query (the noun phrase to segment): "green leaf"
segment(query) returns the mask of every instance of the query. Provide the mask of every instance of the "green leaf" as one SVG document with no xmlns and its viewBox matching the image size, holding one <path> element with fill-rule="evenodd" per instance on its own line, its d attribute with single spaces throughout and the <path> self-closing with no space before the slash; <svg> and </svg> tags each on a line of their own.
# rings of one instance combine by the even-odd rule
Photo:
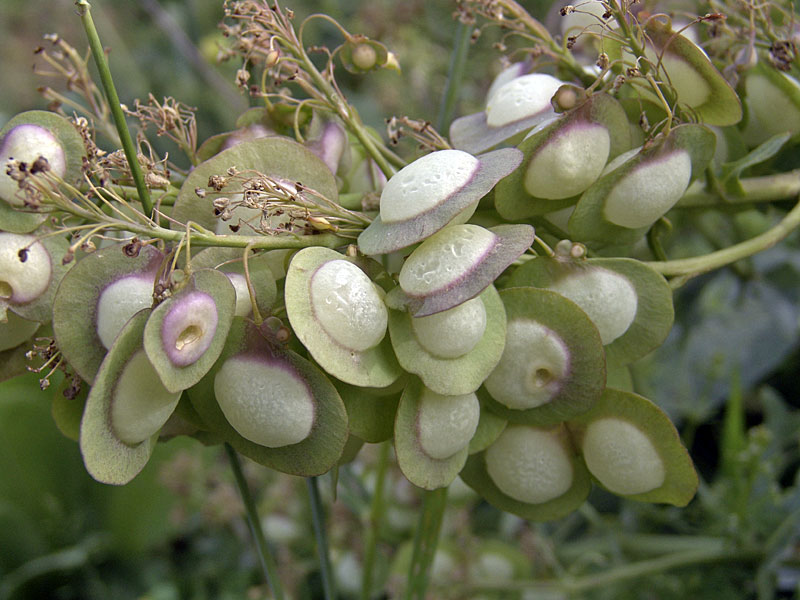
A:
<svg viewBox="0 0 800 600">
<path fill-rule="evenodd" d="M 585 450 L 587 429 L 594 423 L 622 422 L 629 427 L 616 429 L 617 436 L 607 441 L 606 450 L 609 456 L 614 456 L 615 462 L 606 464 L 603 471 L 607 480 L 597 479 L 606 487 L 610 484 L 607 473 L 611 473 L 614 484 L 621 480 L 623 485 L 636 484 L 631 474 L 637 474 L 638 461 L 644 453 L 641 446 L 629 441 L 634 438 L 618 435 L 628 431 L 630 426 L 642 433 L 652 446 L 663 467 L 664 473 L 663 483 L 652 490 L 630 494 L 618 494 L 630 499 L 648 502 L 667 503 L 684 507 L 693 497 L 697 489 L 698 479 L 688 453 L 682 444 L 675 428 L 665 413 L 650 401 L 643 397 L 632 393 L 609 389 L 605 390 L 600 400 L 587 412 L 569 420 L 567 425 L 578 446 Z M 592 469 L 591 457 L 584 457 L 591 471 Z M 653 472 L 653 465 L 647 465 L 647 472 Z"/>
<path fill-rule="evenodd" d="M 721 172 L 719 178 L 721 183 L 725 185 L 727 192 L 741 196 L 745 195 L 744 191 L 739 180 L 742 172 L 746 169 L 766 161 L 776 155 L 791 137 L 791 134 L 787 132 L 773 136 L 761 144 L 746 155 L 732 162 L 724 163 L 721 168 Z"/>
</svg>

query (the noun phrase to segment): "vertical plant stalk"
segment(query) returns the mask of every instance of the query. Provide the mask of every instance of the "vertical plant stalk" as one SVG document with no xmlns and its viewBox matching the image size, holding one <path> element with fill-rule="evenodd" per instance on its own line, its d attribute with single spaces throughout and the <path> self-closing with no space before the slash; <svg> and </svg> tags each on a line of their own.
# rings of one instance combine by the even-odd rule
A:
<svg viewBox="0 0 800 600">
<path fill-rule="evenodd" d="M 152 218 L 153 214 L 153 204 L 148 191 L 138 159 L 138 154 L 129 131 L 105 56 L 104 51 L 91 15 L 91 4 L 86 0 L 77 0 L 76 5 L 83 24 L 93 57 L 97 67 L 103 88 L 105 92 L 119 137 L 138 192 L 139 199 L 146 215 Z"/>
<path fill-rule="evenodd" d="M 284 600 L 284 593 L 279 579 L 277 565 L 268 546 L 254 502 L 245 479 L 237 453 L 229 444 L 225 443 L 224 447 L 228 456 L 247 515 L 247 520 L 256 544 L 257 552 L 267 584 L 276 600 Z"/>
<path fill-rule="evenodd" d="M 471 41 L 470 28 L 465 24 L 459 22 L 456 31 L 453 50 L 449 67 L 445 90 L 443 95 L 437 122 L 437 130 L 441 133 L 445 133 L 451 123 L 460 91 Z"/>
<path fill-rule="evenodd" d="M 323 510 L 318 487 L 318 477 L 307 477 L 306 480 L 310 501 L 312 516 L 312 523 L 317 545 L 322 583 L 324 596 L 325 600 L 335 600 L 336 596 L 335 591 L 335 583 L 330 561 L 329 550 L 325 528 Z"/>
<path fill-rule="evenodd" d="M 429 571 L 434 559 L 438 543 L 447 496 L 447 487 L 425 492 L 422 509 L 415 534 L 412 556 L 405 593 L 404 600 L 424 600 L 429 580 Z"/>
<path fill-rule="evenodd" d="M 380 445 L 377 467 L 375 486 L 370 509 L 369 525 L 366 532 L 367 538 L 365 544 L 362 575 L 361 600 L 370 600 L 374 578 L 374 570 L 376 559 L 377 544 L 385 511 L 384 493 L 390 448 L 389 442 L 385 442 Z"/>
</svg>

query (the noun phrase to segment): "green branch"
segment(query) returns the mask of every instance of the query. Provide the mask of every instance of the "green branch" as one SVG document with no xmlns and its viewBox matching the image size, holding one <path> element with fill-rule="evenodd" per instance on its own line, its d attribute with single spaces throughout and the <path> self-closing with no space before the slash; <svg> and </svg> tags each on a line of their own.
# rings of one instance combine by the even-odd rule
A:
<svg viewBox="0 0 800 600">
<path fill-rule="evenodd" d="M 370 510 L 369 525 L 366 529 L 366 538 L 363 563 L 363 568 L 361 594 L 361 600 L 370 600 L 373 583 L 377 544 L 386 507 L 384 490 L 391 446 L 390 442 L 385 442 L 380 446 L 378 458 L 375 485 Z"/>
<path fill-rule="evenodd" d="M 139 199 L 146 214 L 152 217 L 153 205 L 138 160 L 138 154 L 127 126 L 119 98 L 114 85 L 110 70 L 106 61 L 105 53 L 91 15 L 91 4 L 86 0 L 77 0 L 76 5 L 84 27 L 93 57 L 97 66 L 103 88 L 106 94 L 117 131 L 119 135 L 128 164 L 138 192 Z"/>
<path fill-rule="evenodd" d="M 687 279 L 718 268 L 725 266 L 763 251 L 775 245 L 786 237 L 800 225 L 800 201 L 777 225 L 767 231 L 748 240 L 709 254 L 697 257 L 660 262 L 647 262 L 646 264 L 666 277 L 682 277 Z"/>
<path fill-rule="evenodd" d="M 307 477 L 306 479 L 312 515 L 312 523 L 315 537 L 317 542 L 317 546 L 320 565 L 320 571 L 324 596 L 325 600 L 335 600 L 336 596 L 335 591 L 335 582 L 330 562 L 329 549 L 324 523 L 324 519 L 323 510 L 318 487 L 318 481 L 317 477 Z"/>
<path fill-rule="evenodd" d="M 444 511 L 446 507 L 447 492 L 449 488 L 445 487 L 425 492 L 423 504 L 415 534 L 411 563 L 409 568 L 407 585 L 404 596 L 405 600 L 425 600 L 429 577 L 429 571 L 434 560 L 438 543 Z"/>
<path fill-rule="evenodd" d="M 706 190 L 706 184 L 700 180 L 695 181 L 674 208 L 721 208 L 784 200 L 800 196 L 800 168 L 788 172 L 765 176 L 745 178 L 739 181 L 742 187 L 742 195 L 727 195 L 723 198 L 717 192 Z"/>
</svg>

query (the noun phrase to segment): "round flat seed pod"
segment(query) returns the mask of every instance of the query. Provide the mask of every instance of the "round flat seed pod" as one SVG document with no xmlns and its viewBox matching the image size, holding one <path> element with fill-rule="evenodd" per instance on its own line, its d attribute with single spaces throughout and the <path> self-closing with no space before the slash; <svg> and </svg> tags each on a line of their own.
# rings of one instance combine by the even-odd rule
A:
<svg viewBox="0 0 800 600">
<path fill-rule="evenodd" d="M 528 225 L 503 225 L 488 229 L 469 224 L 449 226 L 428 239 L 412 252 L 405 262 L 399 274 L 400 287 L 405 295 L 409 312 L 416 317 L 423 317 L 450 309 L 478 295 L 487 287 L 515 260 L 530 246 L 534 238 L 533 228 Z"/>
<path fill-rule="evenodd" d="M 508 424 L 507 420 L 497 415 L 486 407 L 488 394 L 482 386 L 476 393 L 481 405 L 480 417 L 476 431 L 469 444 L 469 454 L 474 454 L 484 450 L 495 441 L 504 430 Z"/>
<path fill-rule="evenodd" d="M 40 326 L 40 323 L 23 319 L 12 312 L 7 313 L 7 322 L 0 321 L 0 352 L 13 348 L 30 339 Z"/>
<path fill-rule="evenodd" d="M 550 430 L 523 425 L 509 425 L 494 443 L 483 452 L 470 456 L 460 476 L 465 482 L 491 504 L 499 509 L 533 521 L 545 521 L 559 519 L 577 509 L 585 500 L 591 488 L 591 479 L 577 452 L 573 448 L 567 432 L 562 425 Z"/>
<path fill-rule="evenodd" d="M 408 480 L 419 487 L 430 490 L 448 486 L 456 477 L 464 465 L 468 455 L 469 439 L 461 449 L 444 459 L 432 458 L 423 448 L 420 442 L 419 421 L 420 406 L 426 393 L 424 386 L 416 379 L 407 387 L 400 400 L 394 427 L 394 443 L 399 467 Z"/>
<path fill-rule="evenodd" d="M 642 237 L 650 226 L 670 210 L 681 197 L 692 179 L 702 173 L 713 156 L 716 139 L 712 131 L 702 125 L 688 124 L 673 128 L 667 137 L 659 139 L 647 149 L 618 157 L 619 164 L 615 161 L 609 164 L 604 175 L 581 196 L 569 221 L 569 231 L 575 240 L 603 245 L 633 243 Z"/>
<path fill-rule="evenodd" d="M 402 372 L 394 355 L 387 333 L 388 310 L 383 302 L 383 292 L 359 266 L 335 251 L 319 247 L 305 248 L 294 255 L 286 276 L 285 295 L 287 314 L 293 329 L 299 339 L 322 368 L 336 378 L 353 385 L 372 387 L 385 387 L 393 383 Z"/>
<path fill-rule="evenodd" d="M 546 74 L 532 73 L 505 81 L 491 89 L 487 97 L 487 107 L 485 111 L 455 119 L 450 126 L 449 134 L 453 147 L 472 153 L 482 152 L 499 144 L 555 115 L 551 102 L 552 97 L 564 82 Z"/>
<path fill-rule="evenodd" d="M 466 221 L 472 213 L 479 200 L 484 196 L 504 177 L 513 171 L 520 163 L 522 156 L 518 149 L 506 148 L 485 154 L 477 158 L 459 150 L 444 150 L 427 155 L 410 164 L 393 176 L 387 183 L 381 197 L 381 212 L 359 236 L 358 243 L 360 250 L 366 255 L 385 254 L 405 248 L 426 239 L 449 224 Z"/>
<path fill-rule="evenodd" d="M 240 453 L 263 465 L 288 474 L 303 476 L 317 476 L 331 469 L 340 459 L 348 436 L 347 413 L 340 397 L 333 385 L 318 368 L 295 353 L 284 349 L 269 341 L 255 325 L 236 316 L 231 327 L 226 345 L 217 363 L 201 381 L 187 392 L 197 412 L 210 431 L 220 439 L 230 444 Z M 281 432 L 262 432 L 247 420 L 263 419 L 268 422 L 270 406 L 284 407 L 283 384 L 300 391 L 301 399 L 312 398 L 311 429 L 300 442 L 270 448 L 250 438 L 271 443 L 288 441 L 270 436 Z M 227 394 L 223 402 L 227 413 L 241 429 L 242 434 L 228 419 L 214 391 L 222 393 L 230 387 L 235 393 Z M 284 413 L 296 426 L 308 421 L 305 417 L 295 420 L 291 413 Z M 268 402 L 259 402 L 258 386 L 263 386 Z M 244 396 L 245 406 L 235 407 L 236 395 Z M 277 375 L 275 383 L 277 387 L 271 388 L 270 375 Z M 295 438 L 303 434 L 299 426 L 292 433 L 300 432 Z"/>
<path fill-rule="evenodd" d="M 58 385 L 53 396 L 51 407 L 51 414 L 58 429 L 64 436 L 76 442 L 79 442 L 80 432 L 80 426 L 89 390 L 89 385 L 82 385 L 78 395 L 73 397 L 70 393 L 70 397 L 64 396 L 70 383 L 70 378 L 65 378 L 60 385 Z"/>
<path fill-rule="evenodd" d="M 538 257 L 517 268 L 508 281 L 508 287 L 531 286 L 556 291 L 576 303 L 598 327 L 609 363 L 624 365 L 640 358 L 661 345 L 671 329 L 674 318 L 671 288 L 661 275 L 640 261 L 624 258 L 576 259 Z"/>
<path fill-rule="evenodd" d="M 567 425 L 583 455 L 587 467 L 597 481 L 611 492 L 634 500 L 665 503 L 684 507 L 693 497 L 698 487 L 698 479 L 690 458 L 674 426 L 664 412 L 647 399 L 632 393 L 607 388 L 601 398 L 589 411 L 570 420 Z"/>
<path fill-rule="evenodd" d="M 684 36 L 672 30 L 670 21 L 658 18 L 647 19 L 645 27 L 648 43 L 646 53 L 653 63 L 659 65 L 659 75 L 665 74 L 664 78 L 677 93 L 677 100 L 691 108 L 699 117 L 700 121 L 706 124 L 720 126 L 734 125 L 742 119 L 742 106 L 738 96 L 726 79 L 713 65 L 703 50 Z"/>
<path fill-rule="evenodd" d="M 152 289 L 157 270 L 163 259 L 163 254 L 152 246 L 143 246 L 135 257 L 128 256 L 124 251 L 125 245 L 121 244 L 101 249 L 81 259 L 64 277 L 56 293 L 53 305 L 54 333 L 59 347 L 67 361 L 84 380 L 91 383 L 106 353 L 98 325 L 98 312 L 103 304 L 113 309 L 118 302 L 109 300 L 101 304 L 104 292 L 109 288 L 123 296 L 124 303 L 119 304 L 113 322 L 123 325 L 128 318 L 140 310 L 152 304 Z M 109 322 L 105 322 L 103 330 L 109 332 L 104 335 L 112 341 L 116 333 Z M 146 289 L 149 284 L 150 296 Z"/>
<path fill-rule="evenodd" d="M 135 477 L 149 460 L 158 437 L 158 430 L 177 404 L 181 393 L 172 394 L 162 387 L 155 372 L 148 362 L 142 348 L 142 335 L 150 310 L 145 310 L 136 314 L 125 326 L 101 365 L 90 391 L 81 422 L 79 445 L 87 471 L 98 481 L 116 485 L 123 485 Z M 129 441 L 122 441 L 119 433 Z M 158 412 L 153 420 L 148 419 Z"/>
<path fill-rule="evenodd" d="M 234 198 L 241 193 L 241 187 L 235 183 L 230 183 L 219 193 L 208 185 L 210 176 L 225 176 L 229 168 L 234 167 L 241 172 L 251 170 L 291 183 L 300 182 L 307 188 L 313 189 L 335 203 L 338 194 L 335 178 L 323 161 L 305 147 L 287 138 L 272 136 L 245 141 L 219 153 L 196 167 L 189 175 L 182 186 L 173 208 L 172 218 L 183 224 L 190 220 L 214 231 L 219 221 L 214 215 L 213 199 L 220 196 Z M 196 192 L 197 188 L 205 191 L 205 196 L 201 199 Z M 238 211 L 234 211 L 236 223 Z M 173 226 L 182 229 L 182 224 Z"/>
<path fill-rule="evenodd" d="M 584 312 L 573 302 L 554 292 L 530 287 L 504 289 L 500 294 L 506 309 L 507 319 L 506 343 L 501 360 L 483 384 L 489 395 L 486 399 L 488 408 L 512 423 L 550 426 L 588 410 L 600 396 L 605 385 L 605 357 L 598 332 Z"/>
<path fill-rule="evenodd" d="M 524 155 L 521 165 L 511 174 L 499 182 L 495 190 L 495 208 L 505 219 L 519 220 L 556 211 L 575 204 L 578 196 L 600 177 L 608 159 L 612 159 L 631 147 L 630 127 L 622 104 L 607 94 L 601 93 L 593 95 L 584 103 L 526 137 L 518 146 Z"/>
<path fill-rule="evenodd" d="M 252 305 L 246 280 L 244 275 L 243 256 L 243 249 L 221 248 L 209 248 L 192 257 L 192 268 L 197 269 L 209 268 L 218 270 L 227 276 L 234 288 L 236 296 L 235 316 L 247 317 L 252 314 Z M 277 297 L 277 287 L 273 270 L 273 257 L 267 252 L 248 257 L 248 268 L 252 285 L 255 293 L 257 306 L 261 314 L 268 314 L 274 304 Z"/>
<path fill-rule="evenodd" d="M 44 157 L 53 173 L 71 184 L 79 181 L 81 177 L 82 160 L 85 155 L 85 148 L 81 136 L 74 126 L 65 118 L 53 112 L 35 110 L 21 113 L 9 120 L 0 131 L 0 198 L 11 205 L 22 206 L 22 200 L 17 196 L 18 184 L 6 173 L 6 165 L 10 160 L 21 161 L 31 166 L 39 157 Z M 3 225 L 3 229 L 10 230 Z"/>
<path fill-rule="evenodd" d="M 441 394 L 452 395 L 464 394 L 476 391 L 500 359 L 505 342 L 506 328 L 505 310 L 495 287 L 490 285 L 477 297 L 466 302 L 478 302 L 483 310 L 485 322 L 480 337 L 470 350 L 458 356 L 444 357 L 433 353 L 421 343 L 417 329 L 425 329 L 425 320 L 447 315 L 447 311 L 417 320 L 422 322 L 415 327 L 414 318 L 408 312 L 390 311 L 389 328 L 392 344 L 400 364 L 405 370 L 418 375 L 429 389 Z M 443 326 L 450 326 L 451 330 L 438 333 L 445 342 L 452 336 L 458 337 L 458 330 L 452 330 L 453 324 L 444 321 Z M 453 343 L 447 345 L 452 348 Z"/>
<path fill-rule="evenodd" d="M 150 361 L 167 389 L 174 392 L 187 389 L 198 382 L 213 365 L 222 351 L 234 314 L 236 303 L 235 291 L 228 278 L 222 272 L 210 269 L 202 269 L 192 273 L 186 284 L 175 292 L 153 310 L 144 332 L 144 347 Z"/>
<path fill-rule="evenodd" d="M 746 97 L 747 113 L 743 131 L 743 135 L 748 145 L 752 147 L 757 146 L 771 137 L 787 132 L 794 136 L 800 133 L 800 83 L 793 77 L 762 62 L 760 62 L 746 72 L 744 79 L 744 90 Z"/>
</svg>

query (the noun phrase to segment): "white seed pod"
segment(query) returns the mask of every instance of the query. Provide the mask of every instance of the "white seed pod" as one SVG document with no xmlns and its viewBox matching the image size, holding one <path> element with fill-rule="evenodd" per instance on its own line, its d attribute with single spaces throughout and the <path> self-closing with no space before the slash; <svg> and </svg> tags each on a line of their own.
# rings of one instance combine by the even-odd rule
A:
<svg viewBox="0 0 800 600">
<path fill-rule="evenodd" d="M 21 235 L 5 232 L 0 232 L 0 301 L 7 302 L 12 305 L 19 305 L 29 303 L 43 294 L 49 285 L 52 274 L 52 265 L 51 258 L 46 248 L 35 237 L 28 235 Z"/>
<path fill-rule="evenodd" d="M 586 190 L 601 174 L 605 166 L 609 155 L 611 139 L 607 128 L 599 124 L 583 121 L 579 121 L 561 129 L 539 149 L 535 152 L 527 167 L 524 178 L 524 186 L 527 192 L 536 198 L 559 199 L 572 197 Z"/>
<path fill-rule="evenodd" d="M 486 311 L 483 301 L 479 298 L 473 298 L 451 309 L 425 317 L 411 317 L 411 323 L 414 334 L 420 345 L 426 350 L 435 356 L 442 358 L 456 358 L 464 355 L 471 351 L 482 338 L 486 329 L 487 318 Z"/>
<path fill-rule="evenodd" d="M 29 123 L 24 123 L 11 128 L 4 137 L 0 146 L 0 197 L 13 205 L 22 206 L 24 201 L 16 195 L 19 190 L 18 183 L 7 172 L 8 163 L 12 161 L 24 163 L 30 167 L 36 160 L 42 157 L 46 160 L 49 168 L 54 174 L 62 177 L 67 173 L 66 156 L 63 148 L 54 134 L 49 130 L 42 126 Z"/>
<path fill-rule="evenodd" d="M 603 344 L 607 345 L 625 333 L 633 322 L 637 314 L 638 300 L 636 290 L 632 283 L 623 275 L 607 269 L 597 267 L 588 269 L 582 269 L 553 282 L 548 288 L 564 296 L 578 305 L 589 317 L 598 329 Z"/>
<path fill-rule="evenodd" d="M 777 72 L 767 67 L 754 69 L 746 76 L 744 84 L 748 111 L 748 120 L 743 132 L 747 144 L 752 147 L 757 145 L 778 134 L 789 132 L 794 136 L 800 133 L 800 82 L 785 73 Z"/>
<path fill-rule="evenodd" d="M 215 301 L 210 295 L 200 291 L 194 291 L 181 298 L 170 307 L 161 324 L 161 334 L 162 344 L 166 355 L 173 365 L 181 367 L 189 365 L 198 360 L 210 346 L 215 334 L 219 318 Z"/>
<path fill-rule="evenodd" d="M 611 492 L 622 495 L 640 494 L 656 489 L 664 483 L 666 475 L 664 462 L 649 437 L 633 424 L 623 419 L 609 417 L 593 421 L 587 426 L 582 442 L 582 452 L 589 471 Z"/>
<path fill-rule="evenodd" d="M 252 305 L 246 280 L 243 274 L 230 272 L 232 273 L 225 273 L 233 286 L 236 294 L 236 302 L 234 315 L 242 317 L 248 316 L 252 311 Z"/>
<path fill-rule="evenodd" d="M 148 439 L 160 430 L 173 412 L 181 396 L 181 392 L 172 393 L 165 388 L 153 366 L 149 361 L 143 349 L 139 349 L 127 362 L 122 370 L 112 393 L 111 410 L 111 423 L 113 431 L 120 441 L 132 447 Z"/>
<path fill-rule="evenodd" d="M 563 82 L 549 75 L 538 73 L 533 73 L 516 78 L 498 88 L 488 100 L 486 108 L 486 122 L 489 127 L 499 127 L 540 114 L 545 114 L 553 111 L 550 100 Z"/>
<path fill-rule="evenodd" d="M 485 381 L 485 386 L 493 398 L 508 408 L 522 410 L 533 408 L 546 404 L 559 394 L 562 379 L 568 374 L 570 363 L 570 350 L 556 332 L 535 321 L 527 319 L 513 319 L 508 324 L 504 352 L 498 365 Z"/>
<path fill-rule="evenodd" d="M 390 178 L 383 190 L 380 201 L 380 216 L 383 223 L 394 223 L 412 219 L 432 209 L 466 185 L 474 175 L 479 166 L 479 160 L 467 152 L 449 149 L 434 152 L 415 160 Z M 469 207 L 469 215 L 474 211 L 474 207 Z"/>
<path fill-rule="evenodd" d="M 623 227 L 634 229 L 650 226 L 675 205 L 687 189 L 692 173 L 692 160 L 687 150 L 677 150 L 640 164 L 618 182 L 607 196 L 603 210 L 604 216 L 610 222 Z"/>
<path fill-rule="evenodd" d="M 143 309 L 151 306 L 153 299 L 153 280 L 146 274 L 136 274 L 117 279 L 103 290 L 99 297 L 96 314 L 97 332 L 99 338 L 105 348 L 110 349 L 115 339 L 125 324 L 134 314 Z"/>
<path fill-rule="evenodd" d="M 341 346 L 357 351 L 364 351 L 379 344 L 385 335 L 388 322 L 388 310 L 383 302 L 382 293 L 363 271 L 352 263 L 342 259 L 328 261 L 320 266 L 313 274 L 309 285 L 311 306 L 316 319 L 329 336 Z"/>
<path fill-rule="evenodd" d="M 508 496 L 518 501 L 533 504 L 540 504 L 554 499 L 566 493 L 572 485 L 574 477 L 573 465 L 567 449 L 557 430 L 547 430 L 521 425 L 510 425 L 486 451 L 485 460 L 487 473 L 498 489 Z"/>
<path fill-rule="evenodd" d="M 315 419 L 315 407 L 313 395 L 307 383 L 286 365 L 265 360 L 259 356 L 237 355 L 225 361 L 214 378 L 214 391 L 221 410 L 232 427 L 245 438 L 257 444 L 271 448 L 281 447 L 301 442 L 309 436 Z"/>
<path fill-rule="evenodd" d="M 455 396 L 445 396 L 424 388 L 420 397 L 417 419 L 417 436 L 422 449 L 430 458 L 442 460 L 454 455 L 468 445 L 476 430 L 480 415 L 480 405 L 475 393 Z"/>
</svg>

